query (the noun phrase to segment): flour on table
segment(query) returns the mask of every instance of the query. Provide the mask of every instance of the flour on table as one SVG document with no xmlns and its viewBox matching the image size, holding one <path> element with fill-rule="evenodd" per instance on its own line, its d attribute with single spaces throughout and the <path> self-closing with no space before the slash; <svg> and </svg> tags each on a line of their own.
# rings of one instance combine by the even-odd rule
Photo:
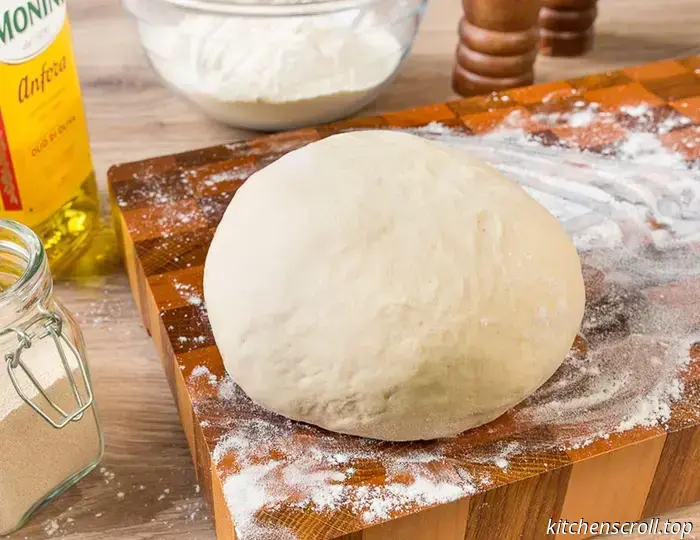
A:
<svg viewBox="0 0 700 540">
<path fill-rule="evenodd" d="M 203 299 L 201 295 L 197 291 L 193 285 L 187 284 L 182 283 L 175 280 L 173 284 L 175 289 L 179 293 L 181 297 L 187 301 L 187 303 L 195 306 L 199 306 L 203 304 Z"/>
<path fill-rule="evenodd" d="M 216 376 L 212 373 L 209 370 L 206 366 L 200 366 L 195 367 L 192 371 L 190 375 L 190 379 L 193 380 L 201 377 L 205 377 L 210 384 L 214 386 L 218 384 L 218 380 Z"/>
<path fill-rule="evenodd" d="M 564 224 L 579 249 L 585 251 L 595 248 L 621 245 L 625 236 L 631 234 L 640 242 L 650 242 L 659 247 L 669 240 L 667 232 L 675 237 L 673 242 L 690 243 L 700 238 L 700 170 L 688 168 L 682 156 L 664 147 L 656 133 L 630 130 L 616 149 L 618 159 L 610 159 L 596 154 L 558 147 L 554 148 L 543 147 L 518 126 L 522 123 L 521 112 L 515 111 L 505 120 L 500 129 L 480 137 L 468 137 L 455 130 L 433 123 L 413 131 L 464 149 L 492 164 L 519 183 Z M 572 113 L 555 113 L 548 116 L 549 120 L 539 122 L 556 124 L 570 120 L 571 116 L 598 111 L 597 104 L 589 104 L 586 109 Z M 629 110 L 636 119 L 651 123 L 653 119 L 650 106 L 643 104 Z M 661 125 L 669 129 L 686 126 L 691 120 L 679 114 L 667 118 Z M 616 120 L 613 114 L 598 112 L 595 120 L 603 131 Z M 650 219 L 662 226 L 660 230 L 650 231 L 647 223 Z"/>
<path fill-rule="evenodd" d="M 522 453 L 522 446 L 519 442 L 515 441 L 500 446 L 493 454 L 485 456 L 476 456 L 471 460 L 476 463 L 492 463 L 504 471 L 508 470 L 510 466 L 509 457 Z"/>
<path fill-rule="evenodd" d="M 575 110 L 557 113 L 537 113 L 532 115 L 533 120 L 548 126 L 567 125 L 573 127 L 581 127 L 589 125 L 598 118 L 599 106 L 594 103 L 587 105 L 582 100 L 574 103 Z"/>
<path fill-rule="evenodd" d="M 650 426 L 669 421 L 672 405 L 683 397 L 684 384 L 680 375 L 690 362 L 689 348 L 700 339 L 699 331 L 687 322 L 687 313 L 700 311 L 700 301 L 690 296 L 682 306 L 650 304 L 648 296 L 660 296 L 655 291 L 680 280 L 700 277 L 700 256 L 692 245 L 700 240 L 700 169 L 688 166 L 683 157 L 664 146 L 657 135 L 688 125 L 691 119 L 675 114 L 655 124 L 652 106 L 622 107 L 622 112 L 637 120 L 637 129 L 653 126 L 654 132 L 629 131 L 616 149 L 617 160 L 565 148 L 543 148 L 518 126 L 522 120 L 518 111 L 506 118 L 500 129 L 480 137 L 469 137 L 431 123 L 418 131 L 478 155 L 513 178 L 565 225 L 575 242 L 584 264 L 604 271 L 608 277 L 598 298 L 589 298 L 580 336 L 591 349 L 582 357 L 574 351 L 550 381 L 518 409 L 517 416 L 539 423 L 569 426 L 585 424 L 588 433 L 568 441 L 571 448 L 639 426 Z M 585 124 L 583 114 L 595 116 L 595 121 L 604 125 L 615 120 L 612 114 L 601 112 L 593 102 L 581 110 L 536 118 L 540 123 L 555 125 L 578 118 L 574 124 Z"/>
<path fill-rule="evenodd" d="M 463 466 L 446 457 L 442 451 L 425 451 L 410 445 L 400 445 L 332 434 L 311 426 L 302 425 L 260 409 L 227 377 L 212 384 L 217 390 L 213 401 L 225 404 L 231 429 L 219 439 L 212 456 L 214 463 L 219 464 L 228 455 L 235 455 L 239 471 L 224 478 L 224 494 L 233 516 L 237 534 L 244 540 L 276 540 L 280 538 L 296 538 L 291 532 L 269 527 L 258 518 L 264 514 L 272 515 L 284 508 L 312 509 L 321 514 L 342 510 L 349 511 L 367 524 L 386 520 L 396 513 L 418 507 L 427 507 L 456 500 L 475 492 L 475 481 Z M 384 476 L 384 484 L 366 485 L 352 480 L 358 473 L 366 474 L 363 464 L 379 458 L 382 468 L 373 473 Z M 202 413 L 213 403 L 195 401 L 195 407 Z M 198 377 L 209 372 L 206 367 L 195 368 Z"/>
</svg>

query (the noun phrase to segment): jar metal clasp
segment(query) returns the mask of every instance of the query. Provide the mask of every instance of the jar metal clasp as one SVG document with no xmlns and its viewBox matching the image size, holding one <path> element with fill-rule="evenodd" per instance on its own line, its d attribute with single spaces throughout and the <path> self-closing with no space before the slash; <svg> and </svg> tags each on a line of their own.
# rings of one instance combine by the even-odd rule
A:
<svg viewBox="0 0 700 540">
<path fill-rule="evenodd" d="M 0 337 L 12 333 L 16 334 L 18 341 L 17 345 L 13 351 L 6 353 L 5 358 L 7 370 L 12 383 L 21 399 L 54 428 L 61 429 L 73 421 L 79 421 L 87 409 L 92 406 L 94 399 L 90 382 L 85 363 L 76 347 L 63 333 L 63 320 L 60 314 L 42 309 L 40 313 L 21 329 L 14 327 L 7 327 L 0 331 Z M 51 337 L 55 345 L 75 399 L 76 407 L 72 412 L 66 412 L 58 404 L 53 401 L 22 359 L 22 352 L 31 347 L 34 339 L 42 340 Z M 55 420 L 23 391 L 17 377 L 16 370 L 21 370 L 37 391 L 60 418 Z M 76 360 L 87 395 L 83 398 L 68 360 L 64 346 L 69 350 Z M 32 326 L 40 323 L 43 325 L 43 331 L 38 336 L 28 331 Z"/>
</svg>

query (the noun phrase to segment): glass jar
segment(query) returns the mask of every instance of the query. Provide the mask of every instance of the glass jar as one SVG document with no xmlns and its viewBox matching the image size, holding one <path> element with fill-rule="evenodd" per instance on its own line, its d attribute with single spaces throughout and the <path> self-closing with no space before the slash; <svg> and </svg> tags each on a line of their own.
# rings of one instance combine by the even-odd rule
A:
<svg viewBox="0 0 700 540">
<path fill-rule="evenodd" d="M 0 343 L 5 359 L 0 369 L 0 535 L 7 534 L 22 526 L 39 507 L 73 485 L 97 465 L 103 454 L 103 441 L 88 370 L 82 333 L 72 316 L 53 295 L 53 283 L 45 251 L 38 237 L 28 228 L 14 221 L 0 219 Z"/>
</svg>

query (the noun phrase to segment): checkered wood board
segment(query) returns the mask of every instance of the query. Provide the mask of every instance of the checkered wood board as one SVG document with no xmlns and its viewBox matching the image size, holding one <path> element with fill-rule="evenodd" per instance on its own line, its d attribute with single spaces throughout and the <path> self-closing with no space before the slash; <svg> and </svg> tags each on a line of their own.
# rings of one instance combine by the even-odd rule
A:
<svg viewBox="0 0 700 540">
<path fill-rule="evenodd" d="M 219 539 L 235 539 L 235 514 L 224 499 L 226 478 L 245 467 L 233 449 L 215 462 L 211 453 L 236 423 L 257 415 L 269 422 L 284 422 L 254 407 L 238 407 L 221 400 L 218 388 L 226 375 L 201 303 L 203 266 L 210 240 L 226 206 L 246 177 L 289 151 L 329 135 L 351 129 L 408 128 L 439 122 L 467 134 L 483 134 L 496 128 L 517 109 L 530 138 L 546 146 L 577 147 L 614 156 L 626 131 L 658 131 L 657 126 L 678 116 L 687 119 L 676 128 L 657 134 L 663 145 L 681 154 L 690 165 L 700 162 L 700 55 L 559 82 L 553 82 L 368 118 L 361 118 L 116 166 L 109 170 L 110 190 L 132 290 L 146 327 L 153 337 L 178 406 L 201 486 L 213 511 Z M 569 435 L 563 427 L 516 422 L 511 411 L 489 425 L 465 433 L 450 443 L 444 463 L 425 463 L 426 473 L 437 476 L 454 474 L 455 462 L 474 479 L 488 478 L 467 495 L 449 503 L 407 504 L 369 523 L 357 509 L 343 506 L 319 511 L 283 500 L 255 515 L 274 539 L 289 531 L 302 540 L 445 540 L 544 539 L 548 520 L 628 521 L 658 514 L 700 499 L 700 344 L 690 346 L 691 367 L 685 375 L 685 399 L 674 406 L 669 423 L 664 427 L 636 428 L 576 449 L 556 445 Z M 344 482 L 380 487 L 390 480 L 382 461 L 410 451 L 413 445 L 375 443 L 376 458 L 353 462 L 355 474 Z M 608 116 L 605 126 L 596 120 L 583 126 L 541 124 L 541 113 L 570 112 L 586 103 L 597 103 Z M 286 425 L 288 438 L 353 446 L 354 441 L 300 424 Z M 527 449 L 503 467 L 488 459 L 471 459 L 497 454 L 499 447 L 515 442 Z M 697 298 L 700 294 L 698 282 L 668 284 L 668 298 Z M 586 274 L 589 303 L 600 292 L 599 275 L 592 271 Z M 643 120 L 622 110 L 642 104 L 651 106 Z M 686 316 L 700 324 L 700 313 L 689 306 Z M 212 377 L 192 376 L 205 365 Z M 429 450 L 432 443 L 421 443 L 419 450 Z"/>
</svg>

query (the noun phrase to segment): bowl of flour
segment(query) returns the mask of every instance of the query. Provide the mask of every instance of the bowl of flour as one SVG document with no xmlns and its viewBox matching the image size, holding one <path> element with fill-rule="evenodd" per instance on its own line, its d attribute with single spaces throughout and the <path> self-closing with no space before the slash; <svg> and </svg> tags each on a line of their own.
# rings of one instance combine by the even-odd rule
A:
<svg viewBox="0 0 700 540">
<path fill-rule="evenodd" d="M 394 78 L 411 49 L 427 0 L 123 0 L 125 7 L 136 17 L 139 36 L 152 67 L 166 84 L 214 119 L 233 126 L 264 131 L 291 129 L 337 120 L 353 114 L 371 102 Z"/>
</svg>

